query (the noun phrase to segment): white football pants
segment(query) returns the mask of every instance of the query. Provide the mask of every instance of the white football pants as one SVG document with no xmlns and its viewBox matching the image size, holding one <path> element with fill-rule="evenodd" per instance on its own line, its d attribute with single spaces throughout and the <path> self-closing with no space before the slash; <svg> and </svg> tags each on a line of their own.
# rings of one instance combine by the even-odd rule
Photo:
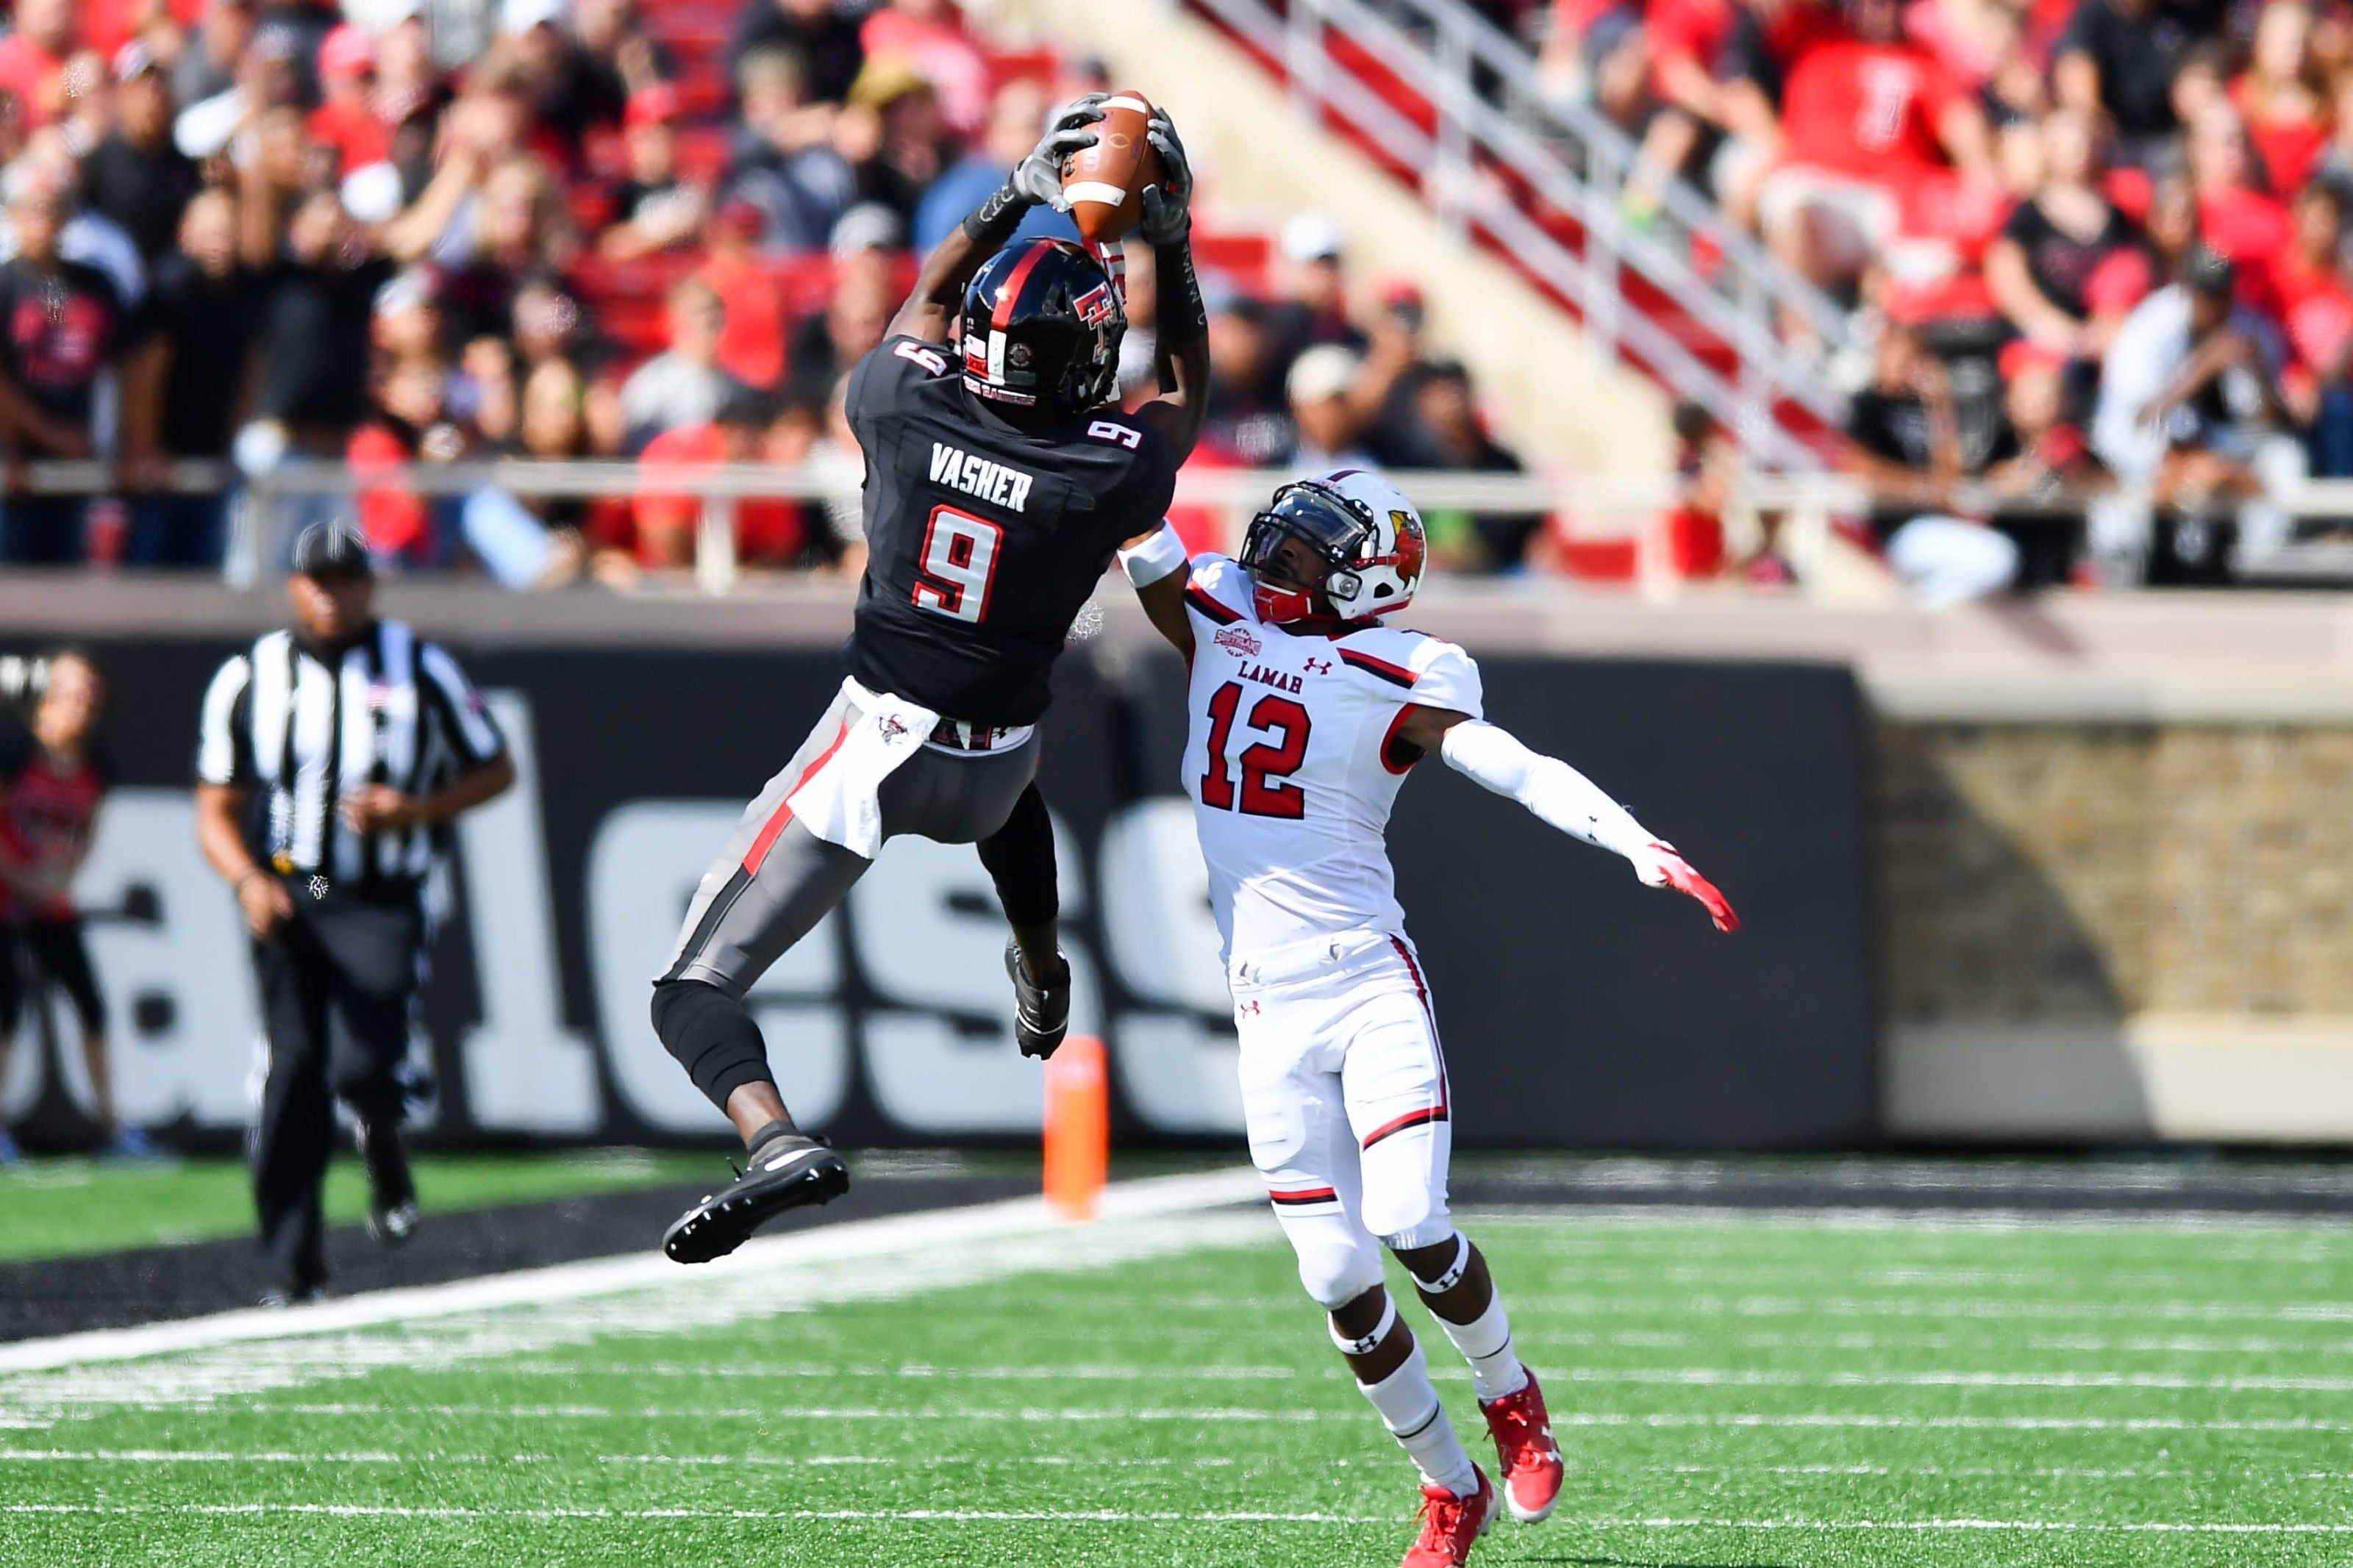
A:
<svg viewBox="0 0 2353 1568">
<path fill-rule="evenodd" d="M 1233 961 L 1229 971 L 1240 1042 L 1240 1089 L 1251 1156 L 1267 1183 L 1279 1221 L 1297 1254 L 1302 1281 L 1309 1295 L 1330 1310 L 1382 1282 L 1381 1244 L 1406 1250 L 1444 1241 L 1454 1234 L 1446 1203 L 1451 1133 L 1448 1080 L 1426 983 L 1413 948 L 1399 936 L 1359 933 L 1316 940 Z"/>
</svg>

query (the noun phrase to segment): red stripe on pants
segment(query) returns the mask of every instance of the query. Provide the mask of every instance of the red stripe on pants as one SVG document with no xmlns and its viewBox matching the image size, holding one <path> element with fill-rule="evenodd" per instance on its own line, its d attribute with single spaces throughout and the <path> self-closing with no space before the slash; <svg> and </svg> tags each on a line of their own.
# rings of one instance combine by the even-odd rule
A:
<svg viewBox="0 0 2353 1568">
<path fill-rule="evenodd" d="M 789 803 L 791 796 L 835 755 L 846 738 L 848 724 L 845 721 L 828 748 L 808 766 L 785 795 L 784 798 L 754 841 L 743 862 L 746 875 L 756 876 L 774 844 L 794 816 Z"/>
<path fill-rule="evenodd" d="M 1437 1110 L 1442 1115 L 1448 1110 L 1450 1099 L 1448 1077 L 1434 1016 L 1425 982 L 1410 950 L 1398 939 L 1393 936 L 1389 940 L 1411 976 L 1429 1026 L 1430 1040 L 1439 1077 L 1440 1101 Z"/>
</svg>

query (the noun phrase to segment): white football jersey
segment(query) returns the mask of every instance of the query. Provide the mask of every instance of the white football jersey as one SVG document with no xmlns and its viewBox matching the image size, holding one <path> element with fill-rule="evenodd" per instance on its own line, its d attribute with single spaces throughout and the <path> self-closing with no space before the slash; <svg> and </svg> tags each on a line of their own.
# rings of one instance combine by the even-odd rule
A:
<svg viewBox="0 0 2353 1568">
<path fill-rule="evenodd" d="M 1294 942 L 1352 932 L 1401 933 L 1404 926 L 1384 837 L 1398 790 L 1417 757 L 1394 739 L 1409 708 L 1423 705 L 1482 717 L 1479 670 L 1462 648 L 1424 634 L 1375 624 L 1337 635 L 1298 636 L 1257 619 L 1250 578 L 1235 561 L 1204 554 L 1194 560 L 1185 596 L 1196 644 L 1188 690 L 1189 734 L 1183 764 L 1226 958 L 1260 956 Z"/>
</svg>

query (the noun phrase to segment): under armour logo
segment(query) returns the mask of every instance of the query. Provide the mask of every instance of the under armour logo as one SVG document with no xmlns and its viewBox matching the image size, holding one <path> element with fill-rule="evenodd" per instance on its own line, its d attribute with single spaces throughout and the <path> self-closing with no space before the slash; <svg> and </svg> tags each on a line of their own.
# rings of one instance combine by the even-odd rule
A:
<svg viewBox="0 0 2353 1568">
<path fill-rule="evenodd" d="M 1237 1011 L 1239 1015 L 1255 1016 L 1261 1013 L 1261 1005 L 1258 999 L 1250 999 L 1238 1005 Z"/>
<path fill-rule="evenodd" d="M 1333 661 L 1310 657 L 1303 662 L 1307 674 L 1317 675 L 1330 672 L 1335 668 Z"/>
<path fill-rule="evenodd" d="M 883 717 L 879 726 L 881 736 L 886 742 L 894 741 L 908 732 L 908 726 L 895 715 Z"/>
</svg>

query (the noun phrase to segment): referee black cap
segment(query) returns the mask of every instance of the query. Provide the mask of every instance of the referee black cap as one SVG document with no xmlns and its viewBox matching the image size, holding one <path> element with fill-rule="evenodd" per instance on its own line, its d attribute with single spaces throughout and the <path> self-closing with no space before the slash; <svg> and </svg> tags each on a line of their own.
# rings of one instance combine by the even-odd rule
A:
<svg viewBox="0 0 2353 1568">
<path fill-rule="evenodd" d="M 314 522 L 302 529 L 295 542 L 291 563 L 294 574 L 314 578 L 337 574 L 358 578 L 373 577 L 373 568 L 365 541 L 356 525 L 347 520 L 337 519 Z"/>
</svg>

